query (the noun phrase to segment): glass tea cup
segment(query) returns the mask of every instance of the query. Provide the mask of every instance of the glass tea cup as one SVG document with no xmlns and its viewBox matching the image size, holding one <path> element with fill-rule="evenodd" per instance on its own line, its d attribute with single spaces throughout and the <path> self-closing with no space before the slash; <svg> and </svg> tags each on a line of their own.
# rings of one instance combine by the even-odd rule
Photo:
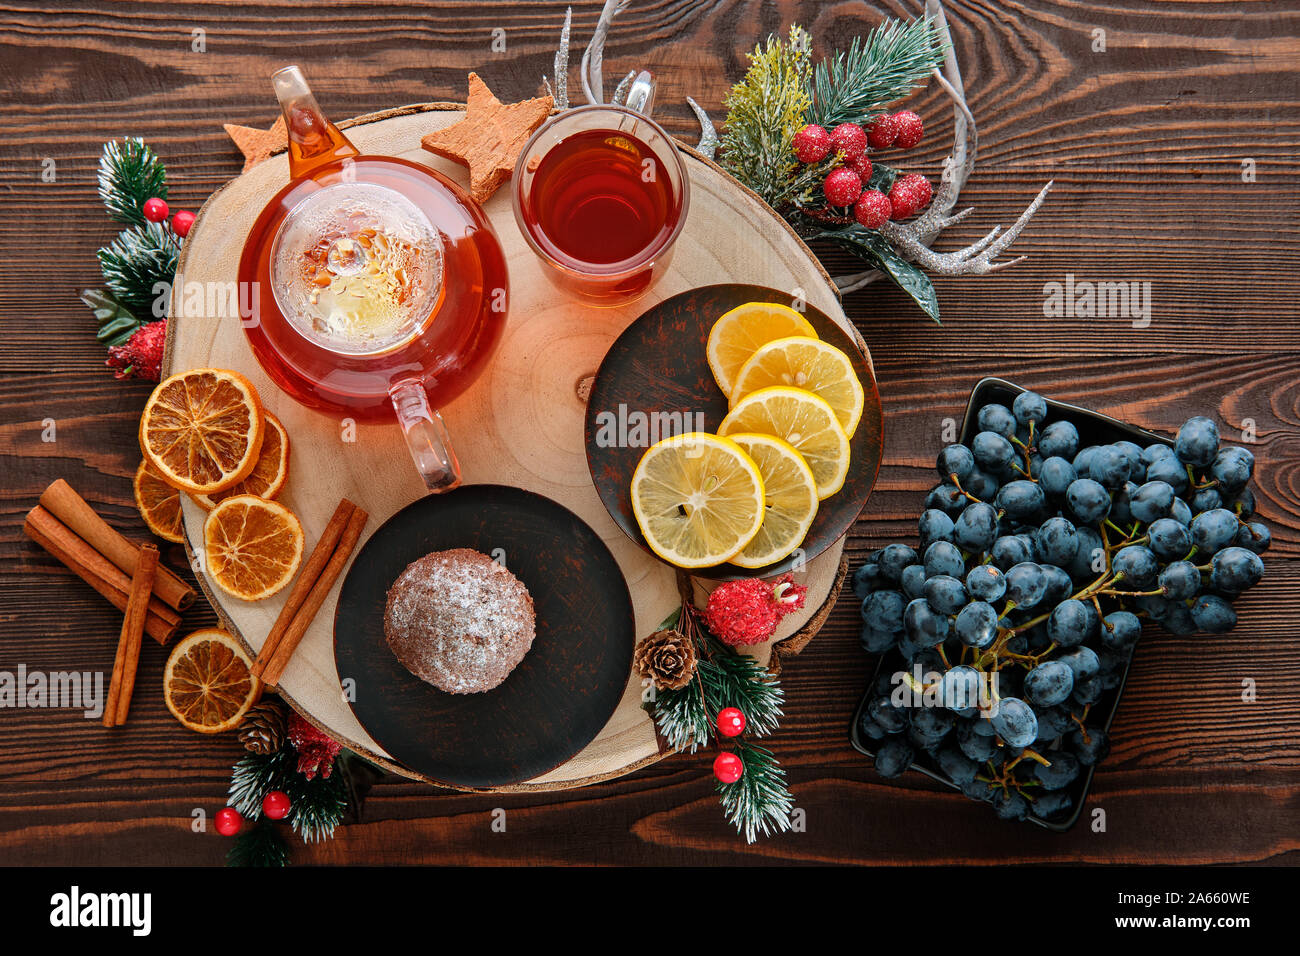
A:
<svg viewBox="0 0 1300 956">
<path fill-rule="evenodd" d="M 398 420 L 415 464 L 430 491 L 447 491 L 460 484 L 460 468 L 440 411 L 482 374 L 499 342 L 506 319 L 508 280 L 505 261 L 491 224 L 476 203 L 450 179 L 424 165 L 393 157 L 362 154 L 320 111 L 298 67 L 287 67 L 272 77 L 289 132 L 290 182 L 268 202 L 249 232 L 239 266 L 240 285 L 254 290 L 255 318 L 244 327 L 255 358 L 281 391 L 308 407 L 355 420 Z"/>
<path fill-rule="evenodd" d="M 689 181 L 685 165 L 672 138 L 648 116 L 654 88 L 644 72 L 633 86 L 628 107 L 595 105 L 571 109 L 553 117 L 530 138 L 519 156 L 511 182 L 515 218 L 526 241 L 541 260 L 545 274 L 556 286 L 598 306 L 613 306 L 632 301 L 646 292 L 669 264 L 674 244 L 683 228 L 689 208 Z"/>
</svg>

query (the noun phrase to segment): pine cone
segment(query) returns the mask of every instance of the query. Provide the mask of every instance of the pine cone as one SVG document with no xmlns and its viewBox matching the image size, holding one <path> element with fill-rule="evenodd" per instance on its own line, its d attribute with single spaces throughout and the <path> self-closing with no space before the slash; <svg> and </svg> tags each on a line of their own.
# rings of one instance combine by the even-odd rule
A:
<svg viewBox="0 0 1300 956">
<path fill-rule="evenodd" d="M 284 707 L 276 700 L 267 700 L 255 704 L 245 715 L 240 725 L 238 736 L 245 749 L 255 754 L 266 755 L 278 752 L 284 746 L 287 730 L 287 717 Z"/>
<path fill-rule="evenodd" d="M 639 643 L 634 650 L 634 666 L 641 676 L 650 678 L 658 690 L 676 690 L 686 686 L 692 679 L 696 669 L 697 657 L 693 642 L 675 629 L 659 630 Z"/>
</svg>

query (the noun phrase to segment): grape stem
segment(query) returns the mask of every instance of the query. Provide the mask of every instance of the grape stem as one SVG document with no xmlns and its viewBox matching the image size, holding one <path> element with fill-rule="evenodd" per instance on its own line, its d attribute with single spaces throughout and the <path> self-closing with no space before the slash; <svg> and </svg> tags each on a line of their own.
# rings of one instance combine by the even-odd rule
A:
<svg viewBox="0 0 1300 956">
<path fill-rule="evenodd" d="M 983 504 L 982 500 L 966 491 L 962 486 L 955 472 L 949 475 L 954 485 L 960 493 L 970 501 Z"/>
<path fill-rule="evenodd" d="M 1168 594 L 1167 589 L 1162 587 L 1154 590 L 1144 591 L 1138 591 L 1104 590 L 1097 592 L 1099 595 L 1121 597 L 1160 596 Z"/>
</svg>

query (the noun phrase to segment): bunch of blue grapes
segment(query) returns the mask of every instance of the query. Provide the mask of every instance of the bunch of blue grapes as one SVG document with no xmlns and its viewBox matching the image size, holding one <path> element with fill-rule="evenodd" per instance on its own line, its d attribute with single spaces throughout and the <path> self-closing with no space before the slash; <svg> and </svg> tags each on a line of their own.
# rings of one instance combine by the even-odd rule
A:
<svg viewBox="0 0 1300 956">
<path fill-rule="evenodd" d="M 977 413 L 979 431 L 969 445 L 950 444 L 937 455 L 938 484 L 929 492 L 919 522 L 919 549 L 897 542 L 871 554 L 854 575 L 854 590 L 861 599 L 862 643 L 872 654 L 896 650 L 904 662 L 895 672 L 883 667 L 860 718 L 859 735 L 875 743 L 875 769 L 894 778 L 919 761 L 946 776 L 970 798 L 989 802 L 1002 819 L 1060 820 L 1070 814 L 1087 770 L 1106 757 L 1110 743 L 1093 708 L 1118 686 L 1146 621 L 1175 634 L 1222 633 L 1236 625 L 1233 599 L 1260 581 L 1271 533 L 1254 518 L 1253 455 L 1243 447 L 1221 446 L 1215 422 L 1202 416 L 1184 422 L 1173 445 L 1121 442 L 1083 446 L 1074 423 L 1048 420 L 1048 403 L 1036 393 L 1022 392 L 1011 405 L 986 404 Z"/>
</svg>

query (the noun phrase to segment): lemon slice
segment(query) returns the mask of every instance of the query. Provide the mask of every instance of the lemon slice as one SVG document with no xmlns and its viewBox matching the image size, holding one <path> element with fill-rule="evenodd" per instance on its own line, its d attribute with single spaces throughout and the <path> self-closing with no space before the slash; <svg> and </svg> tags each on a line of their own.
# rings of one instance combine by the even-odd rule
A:
<svg viewBox="0 0 1300 956">
<path fill-rule="evenodd" d="M 823 399 L 806 390 L 785 386 L 773 386 L 750 393 L 737 402 L 719 426 L 719 433 L 723 435 L 754 432 L 777 436 L 793 446 L 805 459 L 816 481 L 818 498 L 824 500 L 842 487 L 847 474 L 850 456 L 849 440 L 830 405 Z"/>
<path fill-rule="evenodd" d="M 777 437 L 754 433 L 736 433 L 730 436 L 755 462 L 762 476 L 765 495 L 764 517 L 759 532 L 741 552 L 730 559 L 730 563 L 747 568 L 760 568 L 782 560 L 802 544 L 818 511 L 817 487 L 812 472 L 803 458 L 790 444 Z"/>
<path fill-rule="evenodd" d="M 688 433 L 663 440 L 648 449 L 635 470 L 631 485 L 632 512 L 653 553 L 680 568 L 702 568 L 724 563 L 743 549 L 758 533 L 764 517 L 764 486 L 759 469 L 735 441 L 710 434 Z"/>
<path fill-rule="evenodd" d="M 798 336 L 778 339 L 760 346 L 738 372 L 731 397 L 732 404 L 749 393 L 765 387 L 784 385 L 805 389 L 821 397 L 831 406 L 846 434 L 852 436 L 861 418 L 864 407 L 864 392 L 850 358 L 841 350 L 823 341 Z"/>
<path fill-rule="evenodd" d="M 775 339 L 798 336 L 816 339 L 817 333 L 804 317 L 790 307 L 773 303 L 751 302 L 732 309 L 719 318 L 710 331 L 707 343 L 707 358 L 716 381 L 725 396 L 730 396 L 734 389 L 736 375 L 744 364 L 760 346 Z"/>
</svg>

